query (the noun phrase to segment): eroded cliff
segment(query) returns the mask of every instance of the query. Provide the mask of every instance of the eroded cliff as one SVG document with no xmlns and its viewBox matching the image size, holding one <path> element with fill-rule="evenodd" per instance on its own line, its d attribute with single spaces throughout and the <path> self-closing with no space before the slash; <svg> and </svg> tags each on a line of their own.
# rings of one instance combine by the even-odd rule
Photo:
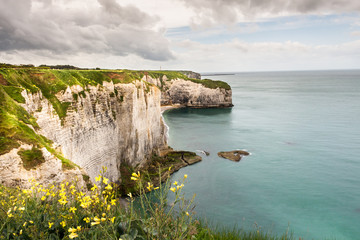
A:
<svg viewBox="0 0 360 240">
<path fill-rule="evenodd" d="M 54 109 L 47 99 L 42 97 L 41 93 L 31 94 L 23 90 L 22 94 L 26 101 L 24 108 L 35 117 L 40 128 L 39 133 L 52 140 L 61 150 L 64 156 L 86 170 L 92 179 L 99 174 L 102 167 L 107 167 L 107 176 L 112 181 L 118 181 L 120 177 L 120 165 L 125 162 L 132 166 L 140 165 L 153 154 L 166 147 L 164 129 L 160 109 L 160 90 L 154 86 L 147 86 L 144 82 L 136 81 L 134 83 L 128 84 L 105 82 L 101 85 L 93 86 L 88 86 L 86 91 L 79 85 L 71 86 L 55 95 L 62 102 L 67 102 L 71 103 L 67 110 L 67 114 L 62 123 L 58 115 L 54 113 Z"/>
<path fill-rule="evenodd" d="M 189 78 L 185 76 L 177 76 L 170 78 L 165 75 L 155 77 L 150 75 L 144 75 L 143 80 L 151 83 L 157 86 L 162 90 L 161 103 L 163 105 L 181 105 L 186 107 L 201 108 L 226 107 L 232 107 L 232 91 L 230 87 L 227 83 L 219 81 L 215 81 L 207 79 L 202 80 L 198 79 Z"/>
<path fill-rule="evenodd" d="M 231 89 L 226 83 L 216 81 L 193 79 L 176 72 L 146 72 L 123 70 L 112 71 L 108 70 L 52 70 L 36 69 L 0 69 L 0 156 L 0 183 L 8 185 L 25 184 L 31 177 L 43 183 L 78 178 L 84 186 L 87 173 L 93 181 L 103 167 L 107 167 L 106 176 L 113 182 L 119 181 L 121 177 L 121 167 L 125 165 L 134 168 L 144 165 L 154 156 L 167 147 L 165 129 L 161 114 L 160 104 L 178 104 L 191 107 L 231 107 Z M 31 151 L 40 152 L 44 161 L 26 167 L 21 151 L 26 151 L 35 156 Z"/>
</svg>

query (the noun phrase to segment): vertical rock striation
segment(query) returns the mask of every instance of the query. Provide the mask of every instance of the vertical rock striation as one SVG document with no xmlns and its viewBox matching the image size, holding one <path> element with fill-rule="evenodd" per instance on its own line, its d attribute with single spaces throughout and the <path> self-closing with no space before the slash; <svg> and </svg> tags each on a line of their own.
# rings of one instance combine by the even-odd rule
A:
<svg viewBox="0 0 360 240">
<path fill-rule="evenodd" d="M 74 85 L 57 94 L 57 98 L 62 102 L 70 102 L 71 104 L 62 123 L 47 99 L 43 98 L 40 92 L 36 94 L 30 94 L 23 90 L 22 94 L 26 101 L 24 108 L 35 116 L 40 129 L 39 133 L 52 140 L 61 150 L 64 156 L 85 169 L 92 179 L 98 175 L 103 166 L 107 168 L 107 175 L 111 181 L 118 181 L 120 177 L 120 167 L 124 162 L 132 166 L 142 165 L 152 154 L 167 146 L 164 133 L 165 129 L 161 116 L 160 103 L 161 92 L 158 88 L 137 80 L 135 83 L 129 84 L 106 82 L 102 85 L 90 86 L 85 90 L 79 85 Z"/>
</svg>

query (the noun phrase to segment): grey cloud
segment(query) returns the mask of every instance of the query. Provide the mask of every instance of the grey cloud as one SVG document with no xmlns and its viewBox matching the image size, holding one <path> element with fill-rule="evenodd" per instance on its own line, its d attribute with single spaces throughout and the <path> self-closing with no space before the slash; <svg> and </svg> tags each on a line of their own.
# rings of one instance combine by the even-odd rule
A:
<svg viewBox="0 0 360 240">
<path fill-rule="evenodd" d="M 274 15 L 283 13 L 308 14 L 324 14 L 333 13 L 356 12 L 360 12 L 360 1 L 356 0 L 304 0 L 300 1 L 282 0 L 180 0 L 187 6 L 194 9 L 198 14 L 194 20 L 195 23 L 205 23 L 209 22 L 218 23 L 235 23 L 238 15 L 250 18 L 254 18 L 264 13 L 270 13 Z"/>
<path fill-rule="evenodd" d="M 169 48 L 169 43 L 162 33 L 154 30 L 152 30 L 158 19 L 132 6 L 121 6 L 114 0 L 98 0 L 98 7 L 89 7 L 80 9 L 75 7 L 65 0 L 52 1 L 38 0 L 18 0 L 14 1 L 4 0 L 0 0 L 0 51 L 4 52 L 15 51 L 38 51 L 39 53 L 62 54 L 68 55 L 82 53 L 103 53 L 114 55 L 125 56 L 131 54 L 137 55 L 145 59 L 154 60 L 166 60 L 174 58 Z"/>
</svg>

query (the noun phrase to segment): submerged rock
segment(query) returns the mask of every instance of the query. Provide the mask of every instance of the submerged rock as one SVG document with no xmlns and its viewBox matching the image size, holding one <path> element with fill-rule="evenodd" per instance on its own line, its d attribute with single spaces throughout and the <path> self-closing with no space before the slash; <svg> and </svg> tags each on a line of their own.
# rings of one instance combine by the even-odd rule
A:
<svg viewBox="0 0 360 240">
<path fill-rule="evenodd" d="M 218 151 L 218 156 L 233 161 L 237 162 L 240 161 L 243 156 L 245 156 L 249 155 L 249 152 L 242 150 L 233 150 L 235 151 L 219 152 Z"/>
</svg>

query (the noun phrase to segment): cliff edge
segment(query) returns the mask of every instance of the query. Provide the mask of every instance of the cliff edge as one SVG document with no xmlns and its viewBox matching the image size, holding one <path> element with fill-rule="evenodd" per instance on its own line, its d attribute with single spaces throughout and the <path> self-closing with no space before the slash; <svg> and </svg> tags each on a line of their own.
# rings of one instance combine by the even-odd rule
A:
<svg viewBox="0 0 360 240">
<path fill-rule="evenodd" d="M 134 168 L 142 167 L 155 155 L 159 155 L 161 151 L 168 148 L 166 141 L 165 127 L 161 115 L 160 104 L 179 104 L 190 107 L 231 107 L 231 88 L 222 82 L 194 79 L 177 72 L 170 72 L 115 70 L 55 70 L 36 68 L 25 69 L 17 68 L 1 68 L 0 76 L 0 184 L 11 186 L 19 185 L 26 188 L 29 184 L 27 180 L 34 179 L 43 183 L 73 179 L 77 178 L 81 185 L 86 185 L 89 179 L 93 180 L 103 166 L 107 167 L 106 175 L 111 181 L 118 182 L 121 178 L 121 167 L 125 164 Z"/>
</svg>

